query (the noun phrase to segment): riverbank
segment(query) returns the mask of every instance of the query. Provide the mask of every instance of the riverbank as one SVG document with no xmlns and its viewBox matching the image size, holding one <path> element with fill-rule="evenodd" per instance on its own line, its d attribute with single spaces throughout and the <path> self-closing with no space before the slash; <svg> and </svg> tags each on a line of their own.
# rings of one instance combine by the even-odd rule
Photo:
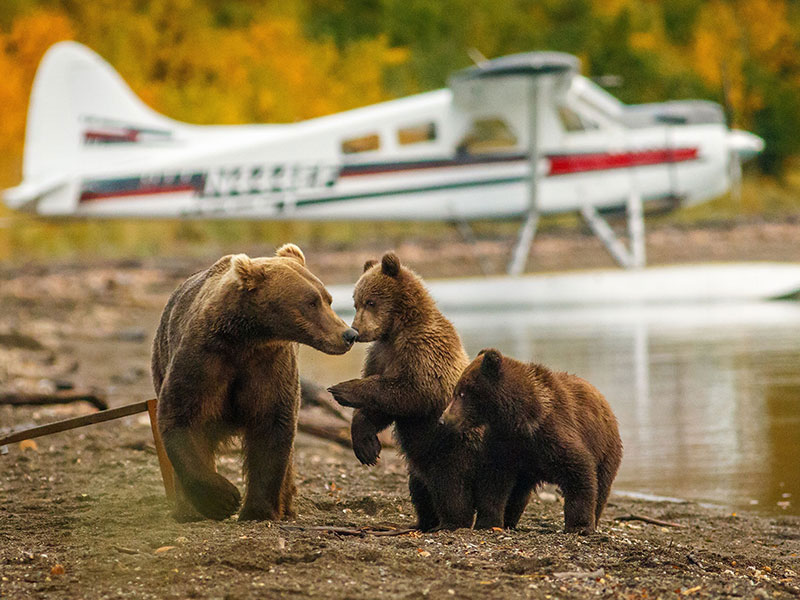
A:
<svg viewBox="0 0 800 600">
<path fill-rule="evenodd" d="M 532 501 L 516 531 L 467 531 L 360 537 L 316 529 L 322 526 L 347 528 L 404 527 L 412 521 L 413 510 L 408 497 L 404 464 L 394 452 L 385 450 L 380 464 L 372 470 L 359 465 L 347 449 L 300 434 L 296 443 L 300 517 L 287 523 L 241 524 L 235 521 L 177 524 L 169 516 L 146 418 L 134 418 L 38 440 L 36 449 L 12 448 L 3 458 L 3 474 L 0 480 L 0 598 L 232 598 L 263 597 L 345 598 L 618 598 L 699 597 L 789 598 L 800 594 L 800 517 L 765 517 L 692 503 L 648 502 L 613 496 L 597 534 L 585 537 L 563 534 L 562 504 L 557 496 L 546 491 Z M 222 456 L 220 470 L 242 488 L 237 455 Z M 17 408 L 12 417 L 22 422 L 46 420 L 45 412 Z M 666 522 L 659 524 L 624 519 L 633 514 Z M 60 415 L 82 408 L 60 409 Z M 5 408 L 3 423 L 11 416 Z"/>
<path fill-rule="evenodd" d="M 751 513 L 690 502 L 652 502 L 613 495 L 597 534 L 585 537 L 564 534 L 561 500 L 549 490 L 530 504 L 516 532 L 501 531 L 359 536 L 317 528 L 407 527 L 413 520 L 403 461 L 389 449 L 373 470 L 360 466 L 348 449 L 305 435 L 297 436 L 298 520 L 279 524 L 175 523 L 169 515 L 146 417 L 137 416 L 12 446 L 0 458 L 0 598 L 246 598 L 250 597 L 373 598 L 517 598 L 792 597 L 800 594 L 800 516 Z M 6 388 L 46 392 L 67 384 L 101 391 L 112 407 L 153 396 L 149 373 L 150 344 L 160 311 L 171 290 L 190 273 L 218 257 L 210 255 L 118 261 L 96 259 L 55 263 L 4 264 L 0 269 L 0 380 Z M 800 224 L 784 223 L 739 224 L 711 229 L 652 228 L 647 241 L 651 264 L 706 260 L 800 260 Z M 328 284 L 354 282 L 364 261 L 392 247 L 425 277 L 478 273 L 479 267 L 470 247 L 456 240 L 410 242 L 387 238 L 384 245 L 370 242 L 339 248 L 320 242 L 304 246 L 311 267 Z M 598 242 L 586 234 L 543 232 L 534 249 L 531 268 L 542 270 L 611 265 Z M 27 427 L 93 411 L 91 405 L 81 403 L 61 406 L 0 408 L 0 429 Z M 478 249 L 499 269 L 505 262 L 510 241 L 480 240 Z M 220 470 L 243 489 L 236 451 L 221 456 Z M 339 359 L 341 377 L 356 376 L 358 360 Z M 315 363 L 327 359 L 316 353 L 303 362 L 304 374 L 314 377 Z M 225 250 L 272 253 L 272 245 Z M 663 521 L 620 520 L 632 515 Z"/>
</svg>

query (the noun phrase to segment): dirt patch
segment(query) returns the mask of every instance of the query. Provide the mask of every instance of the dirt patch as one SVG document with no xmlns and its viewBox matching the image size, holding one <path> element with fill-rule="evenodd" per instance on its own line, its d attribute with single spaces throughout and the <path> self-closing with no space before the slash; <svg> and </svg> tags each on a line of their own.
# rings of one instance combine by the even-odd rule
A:
<svg viewBox="0 0 800 600">
<path fill-rule="evenodd" d="M 40 439 L 37 450 L 22 450 L 16 445 L 2 459 L 4 472 L 0 481 L 0 598 L 238 598 L 257 597 L 382 598 L 584 597 L 595 596 L 618 598 L 672 596 L 678 593 L 700 597 L 788 597 L 799 592 L 800 517 L 768 518 L 691 504 L 645 503 L 613 497 L 598 533 L 587 537 L 563 534 L 562 503 L 533 500 L 516 531 L 458 531 L 388 537 L 339 535 L 310 529 L 322 525 L 346 527 L 403 526 L 412 522 L 413 509 L 409 501 L 403 462 L 391 451 L 385 452 L 380 465 L 372 470 L 359 466 L 348 450 L 300 434 L 297 444 L 297 466 L 300 494 L 298 519 L 285 523 L 204 522 L 180 525 L 169 517 L 155 457 L 148 449 L 150 441 L 146 418 L 134 418 Z M 673 521 L 683 527 L 669 527 L 613 520 L 630 512 Z M 220 470 L 242 487 L 236 453 L 223 455 Z M 22 421 L 39 419 L 28 409 L 16 409 L 14 415 Z"/>
</svg>

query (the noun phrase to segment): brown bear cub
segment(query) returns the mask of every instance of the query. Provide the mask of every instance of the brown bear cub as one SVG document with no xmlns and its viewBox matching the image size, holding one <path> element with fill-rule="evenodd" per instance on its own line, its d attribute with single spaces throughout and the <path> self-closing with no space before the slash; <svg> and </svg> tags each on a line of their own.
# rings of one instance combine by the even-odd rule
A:
<svg viewBox="0 0 800 600">
<path fill-rule="evenodd" d="M 340 404 L 356 408 L 351 425 L 351 434 L 355 455 L 364 464 L 375 465 L 381 448 L 376 434 L 394 422 L 396 439 L 407 460 L 411 498 L 418 516 L 417 528 L 427 531 L 438 528 L 472 527 L 474 508 L 468 475 L 474 472 L 480 446 L 480 432 L 441 425 L 439 419 L 450 399 L 461 372 L 469 362 L 458 335 L 450 322 L 440 312 L 418 276 L 402 264 L 394 253 L 386 253 L 380 263 L 369 261 L 355 287 L 354 302 L 356 313 L 353 323 L 360 342 L 371 342 L 363 368 L 363 378 L 338 383 L 329 390 Z"/>
<path fill-rule="evenodd" d="M 516 527 L 532 488 L 543 482 L 557 484 L 564 494 L 565 532 L 590 533 L 594 531 L 605 505 L 622 457 L 622 446 L 615 417 L 603 395 L 589 383 L 575 375 L 552 371 L 541 365 L 524 363 L 502 355 L 496 349 L 482 351 L 463 373 L 456 387 L 453 399 L 442 418 L 444 422 L 467 428 L 486 425 L 487 462 L 478 503 L 495 507 L 495 519 L 503 518 L 504 527 Z"/>
<path fill-rule="evenodd" d="M 224 256 L 208 269 L 194 274 L 173 293 L 164 309 L 153 345 L 152 374 L 158 401 L 158 422 L 164 445 L 177 477 L 176 519 L 189 520 L 205 517 L 222 520 L 235 512 L 240 504 L 239 490 L 215 470 L 215 453 L 219 444 L 236 434 L 242 434 L 243 466 L 247 487 L 239 520 L 275 519 L 294 515 L 293 501 L 296 491 L 291 461 L 300 395 L 296 343 L 303 343 L 329 354 L 341 354 L 349 350 L 358 335 L 331 310 L 331 296 L 320 281 L 305 268 L 305 257 L 298 247 L 289 243 L 278 249 L 275 257 L 251 258 L 243 254 Z"/>
</svg>

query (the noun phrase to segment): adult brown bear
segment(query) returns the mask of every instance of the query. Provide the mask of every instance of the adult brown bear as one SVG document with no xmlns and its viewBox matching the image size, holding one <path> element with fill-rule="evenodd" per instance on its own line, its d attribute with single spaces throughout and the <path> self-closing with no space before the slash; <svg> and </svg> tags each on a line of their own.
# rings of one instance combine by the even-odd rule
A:
<svg viewBox="0 0 800 600">
<path fill-rule="evenodd" d="M 485 439 L 487 458 L 480 489 L 476 488 L 477 506 L 492 507 L 497 521 L 502 518 L 506 527 L 515 527 L 526 505 L 530 490 L 542 482 L 558 484 L 564 494 L 565 532 L 589 533 L 594 531 L 605 505 L 622 456 L 622 447 L 616 419 L 604 396 L 588 382 L 572 374 L 553 371 L 539 364 L 522 362 L 503 356 L 498 350 L 488 349 L 482 351 L 463 373 L 455 389 L 453 400 L 442 417 L 443 422 L 469 429 L 480 426 L 487 426 Z"/>
<path fill-rule="evenodd" d="M 176 517 L 180 520 L 198 519 L 198 513 L 211 519 L 225 519 L 239 508 L 241 494 L 233 484 L 215 471 L 215 452 L 220 443 L 236 434 L 242 434 L 243 466 L 247 487 L 239 520 L 262 520 L 294 515 L 293 501 L 296 491 L 291 460 L 299 403 L 299 380 L 297 364 L 297 341 L 333 355 L 349 351 L 358 334 L 331 310 L 331 296 L 321 283 L 305 266 L 305 257 L 298 247 L 289 243 L 277 250 L 275 257 L 251 258 L 244 254 L 224 256 L 208 269 L 194 274 L 172 294 L 162 314 L 153 345 L 152 374 L 158 401 L 158 420 L 166 451 L 178 477 Z"/>
<path fill-rule="evenodd" d="M 329 389 L 338 403 L 356 408 L 350 427 L 355 454 L 364 464 L 375 464 L 381 449 L 376 433 L 394 423 L 396 437 L 408 463 L 410 493 L 418 518 L 417 528 L 423 529 L 472 527 L 475 512 L 469 475 L 474 473 L 481 456 L 481 431 L 461 430 L 441 425 L 438 421 L 450 399 L 457 381 L 468 360 L 458 335 L 451 323 L 441 314 L 418 276 L 402 264 L 394 253 L 386 253 L 380 262 L 368 261 L 354 291 L 355 318 L 352 326 L 358 331 L 359 341 L 371 342 L 363 368 L 363 377 L 337 384 Z M 484 526 L 480 510 L 478 516 L 479 526 Z"/>
</svg>

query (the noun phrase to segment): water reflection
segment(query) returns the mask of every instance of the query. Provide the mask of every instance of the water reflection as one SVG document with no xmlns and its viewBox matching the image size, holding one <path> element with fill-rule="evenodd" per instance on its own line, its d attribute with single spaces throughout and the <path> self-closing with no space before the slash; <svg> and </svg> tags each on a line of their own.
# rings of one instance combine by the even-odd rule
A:
<svg viewBox="0 0 800 600">
<path fill-rule="evenodd" d="M 624 307 L 514 312 L 449 314 L 472 357 L 483 347 L 495 347 L 522 360 L 536 360 L 556 369 L 577 373 L 595 384 L 607 397 L 619 419 L 625 454 L 615 488 L 669 496 L 689 498 L 768 511 L 800 514 L 800 303 L 760 303 L 752 304 L 661 307 Z M 328 357 L 303 351 L 302 373 L 326 384 L 358 375 L 364 350 L 363 346 L 343 357 Z"/>
</svg>

